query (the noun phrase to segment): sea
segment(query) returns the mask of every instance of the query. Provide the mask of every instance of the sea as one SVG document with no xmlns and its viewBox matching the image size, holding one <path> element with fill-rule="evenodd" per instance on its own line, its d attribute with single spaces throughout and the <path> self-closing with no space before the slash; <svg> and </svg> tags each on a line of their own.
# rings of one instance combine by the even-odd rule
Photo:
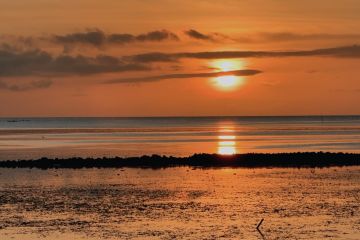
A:
<svg viewBox="0 0 360 240">
<path fill-rule="evenodd" d="M 176 167 L 156 169 L 148 168 L 92 168 L 72 169 L 0 168 L 0 240 L 43 240 L 152 239 L 333 239 L 360 240 L 360 166 L 346 167 L 310 168 L 210 168 Z M 0 160 L 50 158 L 132 156 L 157 154 L 162 155 L 187 156 L 197 153 L 231 154 L 253 152 L 286 152 L 307 151 L 360 152 L 360 116 L 302 116 L 298 117 L 173 117 L 151 118 L 0 118 Z"/>
<path fill-rule="evenodd" d="M 360 116 L 268 116 L 254 117 L 250 116 L 236 117 L 223 117 L 114 117 L 100 118 L 96 117 L 46 118 L 0 118 L 0 160 L 35 159 L 43 157 L 52 158 L 88 157 L 94 158 L 119 156 L 124 157 L 148 155 L 189 156 L 198 153 L 234 154 L 255 152 L 265 153 L 311 151 L 348 152 L 356 153 L 360 152 Z"/>
</svg>

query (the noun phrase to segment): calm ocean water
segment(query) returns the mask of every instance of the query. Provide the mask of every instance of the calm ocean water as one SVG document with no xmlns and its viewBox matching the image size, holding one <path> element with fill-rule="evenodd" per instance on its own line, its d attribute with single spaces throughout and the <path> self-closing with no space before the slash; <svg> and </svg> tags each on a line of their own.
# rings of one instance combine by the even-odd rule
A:
<svg viewBox="0 0 360 240">
<path fill-rule="evenodd" d="M 157 154 L 163 155 L 186 156 L 196 153 L 212 153 L 229 154 L 251 152 L 282 152 L 307 151 L 360 152 L 360 116 L 302 116 L 300 117 L 172 117 L 150 118 L 0 118 L 0 160 L 13 159 L 28 159 L 44 157 L 74 157 L 133 156 Z"/>
</svg>

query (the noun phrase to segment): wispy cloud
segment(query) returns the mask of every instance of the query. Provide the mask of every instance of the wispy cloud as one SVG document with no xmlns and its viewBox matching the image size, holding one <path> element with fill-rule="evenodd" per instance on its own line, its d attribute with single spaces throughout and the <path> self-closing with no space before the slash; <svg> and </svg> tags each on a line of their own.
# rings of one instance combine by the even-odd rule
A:
<svg viewBox="0 0 360 240">
<path fill-rule="evenodd" d="M 175 61 L 181 58 L 209 59 L 215 59 L 238 58 L 253 58 L 276 57 L 327 57 L 350 58 L 360 58 L 360 45 L 353 45 L 351 46 L 343 46 L 339 47 L 318 49 L 308 50 L 286 51 L 226 51 L 204 52 L 190 52 L 168 53 L 164 53 L 158 52 L 141 54 L 129 56 L 125 56 L 124 59 L 129 60 L 135 62 L 166 62 Z"/>
<path fill-rule="evenodd" d="M 177 54 L 168 53 L 156 52 L 152 52 L 150 53 L 146 53 L 128 56 L 124 56 L 122 59 L 126 61 L 142 63 L 155 62 L 172 62 L 176 61 L 181 57 Z"/>
<path fill-rule="evenodd" d="M 185 34 L 190 37 L 195 39 L 206 40 L 213 40 L 213 39 L 212 35 L 208 34 L 204 34 L 198 31 L 193 29 L 189 29 L 189 30 L 184 31 Z"/>
<path fill-rule="evenodd" d="M 315 33 L 311 34 L 291 32 L 261 32 L 263 33 L 242 34 L 242 36 L 237 38 L 233 38 L 234 41 L 241 43 L 258 43 L 279 42 L 302 41 L 330 40 L 360 40 L 360 34 L 355 34 L 347 33 L 349 34 L 335 33 Z"/>
<path fill-rule="evenodd" d="M 220 72 L 198 73 L 191 73 L 175 74 L 171 74 L 152 76 L 147 77 L 131 78 L 126 78 L 110 80 L 105 82 L 106 84 L 127 83 L 140 83 L 157 81 L 170 79 L 189 78 L 205 78 L 212 77 L 227 76 L 231 75 L 232 76 L 250 76 L 255 75 L 261 73 L 261 71 L 259 70 L 245 69 L 247 70 L 237 70 L 224 72 Z"/>
<path fill-rule="evenodd" d="M 308 33 L 286 32 L 269 32 L 247 33 L 242 33 L 240 37 L 234 36 L 230 37 L 224 34 L 218 33 L 203 33 L 194 29 L 190 29 L 183 32 L 187 35 L 187 36 L 194 39 L 207 41 L 220 42 L 223 40 L 231 40 L 232 42 L 245 43 L 260 43 L 279 42 L 302 41 L 331 40 L 360 40 L 360 34 L 356 33 Z"/>
<path fill-rule="evenodd" d="M 14 46 L 21 47 L 25 49 L 29 49 L 33 47 L 41 48 L 45 45 L 54 44 L 63 47 L 65 53 L 71 51 L 75 48 L 85 46 L 102 50 L 106 50 L 110 46 L 121 46 L 133 43 L 166 42 L 164 41 L 180 41 L 180 35 L 165 29 L 136 34 L 126 33 L 109 33 L 100 29 L 90 29 L 83 31 L 71 32 L 67 34 L 53 34 L 42 36 L 22 36 L 0 35 L 0 43 L 8 43 Z M 320 40 L 323 41 L 343 40 L 360 41 L 360 33 L 338 33 L 334 32 L 328 33 L 312 33 L 290 32 L 273 32 L 243 33 L 239 36 L 229 36 L 218 32 L 204 33 L 195 29 L 188 29 L 183 32 L 184 35 L 196 40 L 217 43 L 244 43 L 249 44 L 281 42 L 314 41 Z"/>
<path fill-rule="evenodd" d="M 108 34 L 98 29 L 81 32 L 77 32 L 64 35 L 55 35 L 50 39 L 55 43 L 67 45 L 88 45 L 93 46 L 99 48 L 104 46 L 107 44 L 127 44 L 137 42 L 158 42 L 167 40 L 171 40 L 175 41 L 179 40 L 177 35 L 167 30 L 158 30 L 136 35 L 127 33 L 116 33 Z"/>
<path fill-rule="evenodd" d="M 102 73 L 132 71 L 141 71 L 150 69 L 148 67 L 138 63 L 128 63 L 120 60 L 116 57 L 105 55 L 99 55 L 94 57 L 90 57 L 81 55 L 75 56 L 66 55 L 54 56 L 47 52 L 42 50 L 20 51 L 6 49 L 0 50 L 0 76 L 4 77 L 19 76 L 36 76 L 47 75 L 51 76 L 64 75 L 86 75 Z"/>
<path fill-rule="evenodd" d="M 223 40 L 227 40 L 231 39 L 231 38 L 224 34 L 218 33 L 206 33 L 206 34 L 194 29 L 191 29 L 184 31 L 185 35 L 186 35 L 191 38 L 194 39 L 206 41 L 216 42 L 220 42 Z"/>
<path fill-rule="evenodd" d="M 54 35 L 52 39 L 55 43 L 64 44 L 87 44 L 92 45 L 96 47 L 98 47 L 102 46 L 105 42 L 107 37 L 103 31 L 99 30 L 92 30 L 94 31 L 80 32 L 72 33 L 64 35 Z"/>
<path fill-rule="evenodd" d="M 18 92 L 21 91 L 26 91 L 36 89 L 43 89 L 48 88 L 53 84 L 52 80 L 48 79 L 40 79 L 42 80 L 31 81 L 27 83 L 17 84 L 9 83 L 2 80 L 0 80 L 0 89 L 4 89 L 6 90 Z"/>
<path fill-rule="evenodd" d="M 183 58 L 208 59 L 243 58 L 288 57 L 326 57 L 349 58 L 360 58 L 360 46 L 354 45 L 348 46 L 329 48 L 308 50 L 286 51 L 226 51 L 204 52 L 192 52 L 164 53 L 160 52 L 140 54 L 131 56 L 117 57 L 103 54 L 92 56 L 60 54 L 55 56 L 46 51 L 37 49 L 23 51 L 7 47 L 0 48 L 0 77 L 29 76 L 45 76 L 74 75 L 87 75 L 131 71 L 142 71 L 151 69 L 150 62 L 173 62 Z"/>
</svg>

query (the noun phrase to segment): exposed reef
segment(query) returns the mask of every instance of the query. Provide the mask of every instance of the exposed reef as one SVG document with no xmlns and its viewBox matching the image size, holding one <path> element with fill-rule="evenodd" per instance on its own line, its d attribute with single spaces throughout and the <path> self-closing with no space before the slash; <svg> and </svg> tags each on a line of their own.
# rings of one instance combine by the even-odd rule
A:
<svg viewBox="0 0 360 240">
<path fill-rule="evenodd" d="M 305 168 L 341 166 L 360 166 L 360 153 L 342 153 L 320 152 L 298 152 L 296 153 L 251 153 L 231 155 L 207 154 L 197 154 L 187 157 L 179 157 L 152 155 L 151 156 L 131 157 L 121 158 L 123 157 L 105 158 L 83 158 L 53 159 L 43 158 L 36 160 L 16 160 L 0 161 L 0 168 L 37 168 L 41 169 L 60 168 L 71 168 L 75 169 L 84 168 L 121 168 L 125 167 L 138 168 L 157 168 L 178 167 L 183 166 L 208 168 L 229 167 L 257 168 L 272 167 L 284 167 Z"/>
</svg>

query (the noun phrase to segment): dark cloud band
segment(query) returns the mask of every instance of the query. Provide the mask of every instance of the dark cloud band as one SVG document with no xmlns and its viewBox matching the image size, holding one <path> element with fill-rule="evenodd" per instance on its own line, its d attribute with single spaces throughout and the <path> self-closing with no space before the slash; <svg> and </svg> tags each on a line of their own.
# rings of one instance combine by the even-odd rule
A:
<svg viewBox="0 0 360 240">
<path fill-rule="evenodd" d="M 164 80 L 170 79 L 191 78 L 206 78 L 210 77 L 229 76 L 250 76 L 255 75 L 261 73 L 261 71 L 257 70 L 248 69 L 246 70 L 238 70 L 223 72 L 200 73 L 193 73 L 175 74 L 171 74 L 154 76 L 137 78 L 129 78 L 117 79 L 104 82 L 107 84 L 126 83 L 137 83 L 150 82 Z"/>
<path fill-rule="evenodd" d="M 51 80 L 47 79 L 40 79 L 42 80 L 32 81 L 28 83 L 18 84 L 11 84 L 2 80 L 0 80 L 0 89 L 4 89 L 6 90 L 18 92 L 21 91 L 26 91 L 36 89 L 42 89 L 49 88 L 53 83 Z"/>
<path fill-rule="evenodd" d="M 328 41 L 333 40 L 360 40 L 360 34 L 351 34 L 329 33 L 306 34 L 291 32 L 261 32 L 263 33 L 247 34 L 243 35 L 237 38 L 233 38 L 234 41 L 241 43 L 258 43 L 279 42 L 302 41 L 311 41 L 324 40 Z"/>
<path fill-rule="evenodd" d="M 0 50 L 0 76 L 4 77 L 23 76 L 40 76 L 47 75 L 51 76 L 64 75 L 86 75 L 102 73 L 132 71 L 141 71 L 150 69 L 142 64 L 125 62 L 120 60 L 116 57 L 105 55 L 99 55 L 94 57 L 82 56 L 83 55 L 74 56 L 66 55 L 54 56 L 47 52 L 40 50 L 36 50 L 20 52 L 7 49 Z"/>
<path fill-rule="evenodd" d="M 160 53 L 162 52 L 140 54 L 131 56 L 124 57 L 124 59 L 128 60 L 135 62 L 166 62 L 175 61 L 182 58 L 209 59 L 216 59 L 239 58 L 253 58 L 276 57 L 328 57 L 351 58 L 360 58 L 360 45 L 354 45 L 352 46 L 346 46 L 331 48 L 318 49 L 310 50 L 288 51 L 230 51 L 208 52 L 191 52 L 169 53 Z"/>
<path fill-rule="evenodd" d="M 60 44 L 79 45 L 90 45 L 96 47 L 102 47 L 107 44 L 127 44 L 135 42 L 158 42 L 168 40 L 179 40 L 178 36 L 171 32 L 166 30 L 162 30 L 154 31 L 137 35 L 130 34 L 126 33 L 119 33 L 107 34 L 100 30 L 96 29 L 91 31 L 74 33 L 63 35 L 57 35 L 53 36 L 51 40 L 56 43 Z"/>
<path fill-rule="evenodd" d="M 184 33 L 188 36 L 195 39 L 204 40 L 213 40 L 213 37 L 209 34 L 204 34 L 196 30 L 192 29 L 185 31 Z"/>
</svg>

